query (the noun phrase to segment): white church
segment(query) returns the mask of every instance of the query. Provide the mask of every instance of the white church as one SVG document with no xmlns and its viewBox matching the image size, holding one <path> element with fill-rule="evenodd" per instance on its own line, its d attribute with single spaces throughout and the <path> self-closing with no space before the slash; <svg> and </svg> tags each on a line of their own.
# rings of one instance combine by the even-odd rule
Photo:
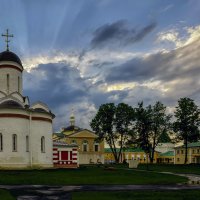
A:
<svg viewBox="0 0 200 200">
<path fill-rule="evenodd" d="M 37 102 L 31 105 L 30 105 L 28 96 L 23 96 L 23 86 L 22 82 L 23 74 L 23 67 L 20 58 L 14 53 L 9 50 L 8 42 L 9 37 L 13 37 L 13 35 L 9 35 L 7 30 L 6 34 L 2 34 L 6 39 L 7 46 L 6 51 L 0 52 L 0 168 L 20 168 L 49 167 L 53 167 L 52 138 L 52 121 L 55 116 L 51 112 L 47 105 L 41 102 Z"/>
</svg>

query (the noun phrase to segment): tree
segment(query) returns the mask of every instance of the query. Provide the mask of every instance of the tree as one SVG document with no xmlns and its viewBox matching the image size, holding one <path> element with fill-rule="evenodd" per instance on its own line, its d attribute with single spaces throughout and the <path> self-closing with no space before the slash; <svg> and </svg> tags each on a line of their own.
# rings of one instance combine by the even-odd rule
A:
<svg viewBox="0 0 200 200">
<path fill-rule="evenodd" d="M 146 154 L 149 156 L 152 148 L 150 140 L 152 134 L 151 129 L 152 121 L 151 116 L 152 110 L 151 106 L 149 106 L 145 108 L 143 106 L 143 102 L 139 102 L 141 103 L 138 103 L 138 107 L 136 108 L 135 109 L 135 114 L 136 118 L 135 129 L 137 136 L 136 140 L 135 141 L 138 146 L 143 149 Z M 147 161 L 148 163 L 148 159 L 147 157 Z"/>
<path fill-rule="evenodd" d="M 184 163 L 186 164 L 187 162 L 188 142 L 194 142 L 198 140 L 200 135 L 199 127 L 200 123 L 200 111 L 198 107 L 194 102 L 194 100 L 184 97 L 186 98 L 181 98 L 178 102 L 178 106 L 176 107 L 175 114 L 176 119 L 173 125 L 175 133 L 176 133 L 176 138 L 179 140 L 183 140 L 185 148 L 185 159 Z"/>
<path fill-rule="evenodd" d="M 150 105 L 145 108 L 144 109 L 143 104 L 142 102 L 138 104 L 138 108 L 136 108 L 136 126 L 135 124 L 136 131 L 138 135 L 137 140 L 136 140 L 139 146 L 149 155 L 150 161 L 152 163 L 154 159 L 154 157 L 155 149 L 159 141 L 160 136 L 169 129 L 170 125 L 170 120 L 171 116 L 166 114 L 166 107 L 160 102 L 156 102 L 156 103 L 153 107 Z"/>
<path fill-rule="evenodd" d="M 116 106 L 112 103 L 108 103 L 100 106 L 98 112 L 90 124 L 91 128 L 95 131 L 98 136 L 98 139 L 101 140 L 105 139 L 109 146 L 110 147 L 115 159 L 116 163 L 119 163 L 120 155 L 121 157 L 122 150 L 125 144 L 128 139 L 129 133 L 131 130 L 132 124 L 134 120 L 134 109 L 130 106 L 126 104 L 122 103 L 121 103 Z M 119 152 L 117 147 L 116 145 L 118 141 L 119 143 Z"/>
<path fill-rule="evenodd" d="M 158 143 L 171 143 L 172 141 L 168 134 L 166 130 L 164 130 L 162 134 L 160 136 L 158 140 Z"/>
<path fill-rule="evenodd" d="M 155 150 L 156 147 L 159 142 L 159 140 L 162 134 L 166 133 L 169 129 L 170 127 L 170 123 L 171 115 L 166 114 L 166 108 L 160 101 L 156 102 L 152 109 L 152 129 L 152 138 L 151 140 L 152 144 L 152 148 L 150 156 L 150 162 L 153 162 L 154 158 L 154 154 Z"/>
</svg>

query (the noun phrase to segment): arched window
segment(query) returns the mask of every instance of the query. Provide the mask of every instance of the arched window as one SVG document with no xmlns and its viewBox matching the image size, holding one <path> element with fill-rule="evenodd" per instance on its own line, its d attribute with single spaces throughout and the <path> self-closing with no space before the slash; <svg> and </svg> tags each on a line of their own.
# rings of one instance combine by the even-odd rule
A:
<svg viewBox="0 0 200 200">
<path fill-rule="evenodd" d="M 45 153 L 45 137 L 43 135 L 41 138 L 41 152 L 44 153 Z"/>
<path fill-rule="evenodd" d="M 26 136 L 26 152 L 29 152 L 29 136 Z"/>
<path fill-rule="evenodd" d="M 18 135 L 14 134 L 12 136 L 12 151 L 17 151 L 17 136 Z"/>
<path fill-rule="evenodd" d="M 20 94 L 20 77 L 18 75 L 18 91 Z"/>
<path fill-rule="evenodd" d="M 88 150 L 88 142 L 89 141 L 85 140 L 83 142 L 83 152 L 87 152 Z"/>
<path fill-rule="evenodd" d="M 3 151 L 3 136 L 1 132 L 0 135 L 0 151 Z"/>
</svg>

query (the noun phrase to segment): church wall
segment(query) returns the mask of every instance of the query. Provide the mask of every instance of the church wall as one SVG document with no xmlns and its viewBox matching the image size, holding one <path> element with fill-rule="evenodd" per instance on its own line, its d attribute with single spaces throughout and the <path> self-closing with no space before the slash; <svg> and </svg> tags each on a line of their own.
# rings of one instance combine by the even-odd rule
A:
<svg viewBox="0 0 200 200">
<path fill-rule="evenodd" d="M 20 84 L 20 92 L 22 95 L 22 73 L 18 70 L 10 68 L 1 68 L 0 71 L 0 91 L 5 92 L 3 93 L 7 93 L 7 74 L 9 74 L 9 94 L 13 92 L 18 92 L 18 78 L 19 76 Z M 0 67 L 2 66 L 1 64 Z"/>
<path fill-rule="evenodd" d="M 31 124 L 32 140 L 32 146 L 33 166 L 37 167 L 52 167 L 53 165 L 53 155 L 52 132 L 52 123 L 48 122 L 49 121 L 36 120 L 32 120 Z M 41 149 L 41 137 L 44 136 L 45 140 L 45 152 L 42 152 Z M 43 115 L 38 115 L 36 116 L 45 118 L 44 117 Z"/>
<path fill-rule="evenodd" d="M 36 167 L 53 167 L 52 152 L 52 129 L 51 116 L 47 114 L 33 113 L 31 122 L 29 119 L 30 113 L 27 111 L 20 109 L 0 109 L 0 132 L 3 136 L 3 150 L 0 154 L 0 168 L 13 168 Z M 13 133 L 17 135 L 17 151 L 13 153 L 12 146 L 12 137 Z M 45 138 L 45 153 L 41 152 L 41 138 L 43 135 Z M 26 144 L 26 136 L 29 136 L 29 150 L 27 153 Z M 9 115 L 11 117 L 4 117 L 5 114 Z M 50 121 L 42 121 L 42 119 L 46 120 Z"/>
<path fill-rule="evenodd" d="M 28 123 L 29 125 L 29 120 L 20 118 L 0 118 L 0 132 L 2 133 L 3 137 L 3 150 L 0 154 L 0 167 L 10 167 L 14 168 L 21 167 L 25 167 L 29 166 L 30 162 L 29 152 L 26 152 L 26 137 L 29 133 L 29 128 Z M 17 136 L 17 148 L 16 153 L 13 149 L 13 145 L 12 134 L 16 134 Z"/>
</svg>

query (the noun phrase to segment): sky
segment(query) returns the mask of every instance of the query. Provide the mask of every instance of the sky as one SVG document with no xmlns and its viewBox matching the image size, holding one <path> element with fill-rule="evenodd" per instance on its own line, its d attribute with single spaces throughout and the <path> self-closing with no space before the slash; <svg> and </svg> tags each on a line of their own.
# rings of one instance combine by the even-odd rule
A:
<svg viewBox="0 0 200 200">
<path fill-rule="evenodd" d="M 74 109 L 76 120 L 76 125 L 82 128 L 90 128 L 90 122 L 97 112 L 101 104 L 113 102 L 117 104 L 123 102 L 135 107 L 141 100 L 146 105 L 153 104 L 158 100 L 167 106 L 168 112 L 173 112 L 178 100 L 183 97 L 193 98 L 196 104 L 200 106 L 200 1 L 194 0 L 86 0 L 1 0 L 0 25 L 0 33 L 5 33 L 7 27 L 14 36 L 10 43 L 10 50 L 19 56 L 24 66 L 23 79 L 24 96 L 29 96 L 31 103 L 38 101 L 45 102 L 56 116 L 54 120 L 54 131 L 59 131 L 62 127 L 69 126 L 69 117 Z M 4 37 L 0 39 L 0 50 L 5 51 Z"/>
</svg>

